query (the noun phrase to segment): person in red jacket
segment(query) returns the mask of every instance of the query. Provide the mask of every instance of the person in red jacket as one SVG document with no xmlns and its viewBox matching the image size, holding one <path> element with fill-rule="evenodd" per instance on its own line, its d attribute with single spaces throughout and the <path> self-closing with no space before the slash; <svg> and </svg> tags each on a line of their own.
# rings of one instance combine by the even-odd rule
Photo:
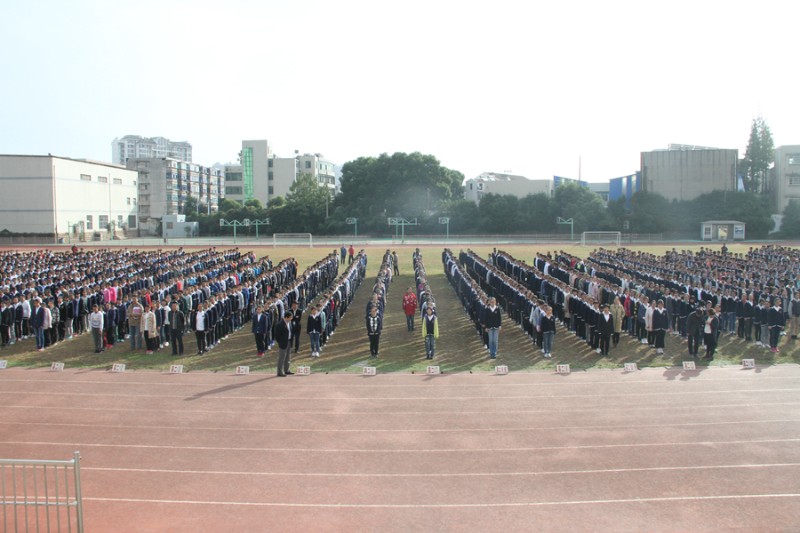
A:
<svg viewBox="0 0 800 533">
<path fill-rule="evenodd" d="M 414 331 L 414 317 L 416 313 L 418 302 L 413 287 L 408 287 L 407 292 L 403 295 L 402 306 L 406 316 L 408 332 Z"/>
</svg>

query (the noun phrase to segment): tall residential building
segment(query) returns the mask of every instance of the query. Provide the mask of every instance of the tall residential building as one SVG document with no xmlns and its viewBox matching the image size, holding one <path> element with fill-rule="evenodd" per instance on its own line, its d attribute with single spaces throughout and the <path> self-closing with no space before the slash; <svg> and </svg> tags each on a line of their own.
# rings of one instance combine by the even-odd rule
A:
<svg viewBox="0 0 800 533">
<path fill-rule="evenodd" d="M 239 157 L 239 165 L 229 165 L 225 167 L 226 183 L 225 198 L 244 204 L 250 199 L 257 199 L 267 207 L 273 198 L 286 196 L 299 175 L 304 173 L 312 175 L 320 185 L 328 188 L 333 195 L 336 188 L 335 167 L 333 163 L 324 159 L 320 153 L 299 155 L 297 151 L 294 157 L 277 157 L 272 151 L 268 141 L 264 140 L 242 141 L 242 147 Z"/>
<path fill-rule="evenodd" d="M 479 204 L 484 195 L 490 193 L 500 195 L 511 195 L 522 198 L 530 194 L 542 193 L 551 196 L 553 189 L 551 180 L 532 180 L 520 175 L 484 172 L 475 178 L 467 179 L 464 185 L 465 189 L 464 198 Z"/>
<path fill-rule="evenodd" d="M 642 190 L 662 195 L 668 200 L 692 200 L 704 194 L 718 190 L 737 191 L 737 173 L 738 151 L 734 149 L 721 149 L 683 145 L 670 145 L 669 149 L 641 153 L 641 168 Z"/>
<path fill-rule="evenodd" d="M 269 161 L 271 157 L 271 149 L 267 140 L 244 140 L 239 155 L 241 176 L 233 176 L 230 190 L 226 192 L 225 197 L 236 202 L 243 204 L 252 199 L 258 199 L 264 206 L 268 205 L 270 197 L 269 190 L 270 183 L 269 168 Z M 235 183 L 237 177 L 239 183 Z"/>
<path fill-rule="evenodd" d="M 192 162 L 192 145 L 187 142 L 174 142 L 162 137 L 147 138 L 135 135 L 127 135 L 121 138 L 115 138 L 112 142 L 112 162 L 123 166 L 127 165 L 127 160 L 133 158 L 170 158 L 185 162 Z"/>
<path fill-rule="evenodd" d="M 3 184 L 3 193 L 0 197 L 0 230 L 6 229 L 12 232 L 70 235 L 74 239 L 84 239 L 109 238 L 109 230 L 134 230 L 138 229 L 137 208 L 137 173 L 117 165 L 49 155 L 0 155 L 0 178 Z"/>
<path fill-rule="evenodd" d="M 774 152 L 775 164 L 770 174 L 771 182 L 770 188 L 776 213 L 782 213 L 790 201 L 795 200 L 800 201 L 800 145 L 787 145 L 777 147 Z"/>
<path fill-rule="evenodd" d="M 196 210 L 204 209 L 206 213 L 218 211 L 220 201 L 224 194 L 225 180 L 222 170 L 167 158 L 133 158 L 128 160 L 127 167 L 138 172 L 139 190 L 139 213 L 141 230 L 151 234 L 157 234 L 157 228 L 163 216 L 170 215 L 186 214 L 184 207 L 188 198 L 194 198 L 197 203 Z"/>
</svg>

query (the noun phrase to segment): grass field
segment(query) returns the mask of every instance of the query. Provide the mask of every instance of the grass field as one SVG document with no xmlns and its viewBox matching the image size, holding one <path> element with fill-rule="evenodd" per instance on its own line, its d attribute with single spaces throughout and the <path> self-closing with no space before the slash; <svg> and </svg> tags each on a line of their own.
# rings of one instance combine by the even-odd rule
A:
<svg viewBox="0 0 800 533">
<path fill-rule="evenodd" d="M 654 350 L 640 345 L 623 334 L 620 344 L 605 358 L 599 356 L 584 343 L 560 328 L 556 336 L 552 359 L 543 359 L 539 351 L 534 349 L 528 337 L 509 320 L 505 320 L 499 343 L 498 359 L 490 362 L 488 355 L 443 272 L 441 261 L 442 246 L 421 247 L 432 291 L 436 299 L 440 323 L 440 337 L 437 342 L 437 354 L 433 364 L 439 365 L 443 372 L 483 372 L 492 370 L 495 364 L 506 364 L 511 371 L 551 370 L 559 363 L 569 363 L 573 369 L 616 368 L 627 362 L 636 362 L 640 367 L 680 365 L 688 355 L 685 342 L 667 335 L 665 354 L 657 356 Z M 351 307 L 319 358 L 309 357 L 308 338 L 303 332 L 300 352 L 292 358 L 296 364 L 311 366 L 313 372 L 359 372 L 366 365 L 378 367 L 379 372 L 424 372 L 429 362 L 425 358 L 423 339 L 419 330 L 408 333 L 400 303 L 403 290 L 412 284 L 411 255 L 414 247 L 394 246 L 400 258 L 401 276 L 393 282 L 388 297 L 379 358 L 371 360 L 364 328 L 364 310 L 384 247 L 368 248 L 369 264 L 366 280 L 357 293 Z M 90 336 L 86 335 L 54 345 L 43 352 L 36 352 L 34 340 L 28 339 L 0 350 L 0 359 L 7 360 L 9 366 L 36 367 L 50 366 L 52 362 L 64 362 L 67 367 L 106 369 L 113 363 L 125 363 L 129 370 L 166 370 L 172 364 L 183 364 L 186 371 L 232 372 L 237 365 L 249 365 L 252 372 L 274 372 L 276 356 L 275 349 L 262 359 L 255 358 L 255 344 L 248 325 L 242 330 L 232 335 L 206 355 L 197 356 L 193 333 L 184 335 L 186 347 L 184 357 L 172 357 L 169 347 L 149 356 L 142 351 L 132 352 L 127 341 L 101 354 L 94 354 Z M 714 365 L 740 365 L 742 358 L 754 358 L 758 364 L 799 363 L 800 355 L 796 342 L 782 337 L 781 352 L 776 354 L 724 334 L 720 340 Z M 329 249 L 304 247 L 282 248 L 253 248 L 257 256 L 270 255 L 275 262 L 287 257 L 295 257 L 302 267 L 320 259 Z M 590 251 L 587 247 L 552 245 L 512 245 L 501 248 L 516 257 L 530 263 L 535 252 L 561 250 L 582 257 Z M 699 249 L 700 245 L 668 244 L 632 247 L 656 254 L 672 249 Z M 746 252 L 751 244 L 729 245 L 731 253 Z M 492 250 L 490 246 L 475 246 L 473 250 L 484 257 Z"/>
</svg>

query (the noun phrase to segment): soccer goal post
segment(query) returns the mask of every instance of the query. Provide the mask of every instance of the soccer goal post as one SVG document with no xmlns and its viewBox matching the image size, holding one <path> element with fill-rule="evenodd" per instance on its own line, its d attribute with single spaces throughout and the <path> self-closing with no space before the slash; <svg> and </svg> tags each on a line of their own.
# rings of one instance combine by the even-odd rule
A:
<svg viewBox="0 0 800 533">
<path fill-rule="evenodd" d="M 273 233 L 273 247 L 284 246 L 304 246 L 313 247 L 313 238 L 311 233 Z"/>
<path fill-rule="evenodd" d="M 604 245 L 614 245 L 617 247 L 621 247 L 621 232 L 617 231 L 584 231 L 581 236 L 581 246 Z"/>
</svg>

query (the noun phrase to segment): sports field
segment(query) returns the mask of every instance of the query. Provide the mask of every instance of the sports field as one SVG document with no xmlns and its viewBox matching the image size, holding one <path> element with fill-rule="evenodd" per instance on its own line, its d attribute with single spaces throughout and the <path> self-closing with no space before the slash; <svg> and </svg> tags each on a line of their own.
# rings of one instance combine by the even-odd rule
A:
<svg viewBox="0 0 800 533">
<path fill-rule="evenodd" d="M 443 372 L 479 372 L 492 370 L 495 364 L 507 365 L 510 371 L 554 370 L 556 364 L 568 363 L 575 369 L 602 368 L 618 368 L 627 362 L 635 362 L 641 367 L 667 367 L 681 364 L 688 354 L 685 343 L 679 337 L 667 336 L 665 354 L 657 355 L 653 349 L 640 345 L 623 333 L 619 346 L 612 349 L 609 357 L 602 357 L 577 338 L 560 327 L 555 339 L 552 359 L 544 359 L 540 351 L 533 347 L 528 337 L 506 317 L 499 344 L 499 359 L 490 363 L 487 353 L 444 274 L 441 259 L 442 246 L 421 247 L 430 285 L 436 300 L 440 324 L 436 361 Z M 388 295 L 379 360 L 369 362 L 369 346 L 364 330 L 363 313 L 384 248 L 367 248 L 369 263 L 365 282 L 357 293 L 350 311 L 324 349 L 322 358 L 310 358 L 307 335 L 301 338 L 301 351 L 293 357 L 296 364 L 310 366 L 313 372 L 360 372 L 365 363 L 376 366 L 380 372 L 421 372 L 427 367 L 422 336 L 407 332 L 400 303 L 403 290 L 414 284 L 411 257 L 414 247 L 395 246 L 400 259 L 400 276 L 395 278 Z M 0 355 L 11 366 L 48 367 L 54 362 L 63 362 L 67 368 L 108 368 L 114 363 L 125 363 L 130 370 L 145 369 L 163 370 L 174 364 L 183 364 L 185 371 L 223 371 L 247 364 L 253 372 L 274 370 L 275 357 L 255 358 L 255 341 L 248 330 L 249 324 L 204 356 L 196 356 L 193 335 L 184 335 L 186 346 L 184 358 L 172 357 L 169 347 L 147 356 L 143 350 L 132 352 L 128 343 L 121 343 L 103 354 L 94 354 L 91 338 L 87 335 L 55 345 L 42 352 L 35 352 L 33 339 L 5 348 Z M 754 358 L 759 365 L 800 362 L 800 352 L 795 341 L 781 341 L 781 351 L 777 354 L 730 336 L 722 335 L 713 365 L 741 365 L 741 358 Z M 281 248 L 252 248 L 257 256 L 269 255 L 276 262 L 287 257 L 297 258 L 301 270 L 329 253 L 330 249 L 301 247 Z M 561 250 L 584 257 L 590 249 L 578 246 L 510 245 L 501 248 L 516 258 L 531 262 L 535 252 Z M 659 255 L 670 249 L 699 249 L 700 246 L 668 245 L 633 247 Z M 492 251 L 490 246 L 475 246 L 472 250 L 485 257 Z M 730 245 L 730 253 L 746 252 L 750 245 Z"/>
</svg>

